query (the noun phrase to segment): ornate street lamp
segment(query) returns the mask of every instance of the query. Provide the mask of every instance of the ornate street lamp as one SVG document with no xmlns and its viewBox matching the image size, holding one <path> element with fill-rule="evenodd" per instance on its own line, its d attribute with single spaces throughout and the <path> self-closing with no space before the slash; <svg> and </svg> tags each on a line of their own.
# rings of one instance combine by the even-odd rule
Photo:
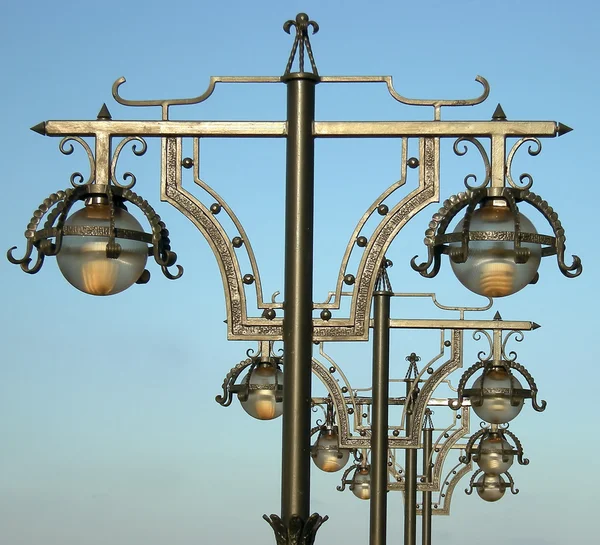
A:
<svg viewBox="0 0 600 545">
<path fill-rule="evenodd" d="M 443 108 L 480 105 L 489 96 L 489 83 L 478 75 L 482 93 L 474 98 L 454 100 L 408 98 L 397 92 L 389 76 L 322 76 L 318 73 L 309 38 L 320 27 L 302 12 L 283 26 L 286 32 L 296 29 L 291 53 L 283 76 L 212 77 L 207 90 L 196 97 L 170 100 L 130 100 L 121 95 L 124 77 L 113 83 L 112 96 L 124 107 L 160 108 L 160 120 L 113 121 L 105 106 L 94 121 L 45 121 L 32 129 L 42 135 L 61 138 L 60 152 L 71 155 L 74 141 L 83 147 L 91 164 L 88 178 L 76 171 L 71 178 L 72 188 L 52 194 L 38 207 L 27 227 L 25 255 L 17 259 L 10 248 L 7 258 L 28 273 L 38 273 L 46 257 L 55 255 L 62 273 L 76 288 L 94 295 L 110 295 L 149 280 L 145 259 L 151 255 L 168 278 L 178 278 L 184 271 L 169 272 L 176 261 L 165 225 L 147 202 L 131 191 L 136 177 L 127 171 L 120 182 L 115 174 L 123 146 L 133 142 L 133 153 L 139 157 L 146 152 L 146 139 L 158 138 L 161 152 L 160 197 L 186 216 L 206 238 L 215 254 L 225 291 L 228 340 L 259 341 L 260 348 L 228 373 L 217 401 L 228 406 L 236 393 L 246 412 L 259 419 L 271 419 L 283 414 L 281 515 L 265 517 L 274 530 L 278 545 L 311 544 L 326 516 L 310 513 L 312 370 L 327 384 L 339 427 L 325 425 L 313 449 L 315 463 L 336 451 L 333 435 L 338 432 L 337 460 L 346 449 L 365 452 L 349 484 L 359 497 L 371 497 L 371 545 L 385 544 L 389 449 L 406 449 L 405 545 L 415 544 L 416 482 L 416 452 L 423 433 L 421 425 L 435 388 L 462 365 L 462 331 L 493 329 L 494 350 L 463 374 L 452 408 L 463 411 L 468 400 L 476 413 L 494 425 L 512 420 L 528 397 L 538 411 L 537 389 L 529 373 L 503 350 L 501 330 L 533 330 L 533 323 L 464 319 L 464 307 L 450 307 L 462 313 L 458 320 L 391 319 L 389 304 L 393 293 L 385 270 L 390 264 L 385 254 L 406 223 L 430 204 L 440 201 L 440 142 L 452 140 L 456 155 L 465 155 L 467 143 L 477 148 L 486 167 L 486 178 L 480 185 L 472 174 L 465 178 L 467 191 L 447 199 L 426 230 L 427 261 L 411 266 L 424 276 L 433 277 L 439 272 L 442 254 L 448 254 L 459 279 L 471 290 L 490 297 L 509 295 L 536 280 L 540 258 L 556 253 L 561 272 L 569 278 L 581 274 L 581 262 L 575 255 L 570 265 L 565 264 L 565 234 L 556 214 L 542 198 L 530 192 L 533 177 L 522 173 L 517 184 L 511 171 L 514 155 L 526 142 L 533 157 L 541 151 L 540 139 L 561 136 L 571 129 L 554 121 L 509 121 L 499 107 L 490 121 L 442 121 Z M 258 265 L 247 233 L 226 201 L 200 176 L 200 140 L 226 137 L 286 139 L 285 268 L 283 302 L 264 298 Z M 390 138 L 400 141 L 400 176 L 373 201 L 352 231 L 334 288 L 323 302 L 313 302 L 314 141 L 324 138 Z M 422 377 L 429 367 L 406 379 L 404 435 L 388 426 L 390 330 L 394 328 L 451 331 L 440 352 L 451 346 L 451 358 L 425 381 Z M 358 425 L 358 436 L 348 435 L 346 396 L 358 407 L 361 403 L 323 370 L 312 367 L 314 342 L 367 341 L 373 328 L 373 426 Z M 287 92 L 287 118 L 282 121 L 181 121 L 170 118 L 172 109 L 202 103 L 210 97 L 218 84 L 284 84 Z M 432 119 L 420 121 L 322 121 L 315 118 L 316 85 L 383 83 L 396 103 L 432 111 Z M 507 485 L 502 474 L 487 473 L 476 484 L 489 499 L 502 494 Z M 519 208 L 529 204 L 547 219 L 555 236 L 538 234 Z M 184 173 L 211 199 L 206 204 L 183 183 Z M 417 178 L 413 189 L 404 195 L 398 190 L 406 186 L 409 168 Z M 132 213 L 137 208 L 151 226 L 147 234 Z M 450 235 L 445 231 L 464 208 L 464 218 Z M 259 316 L 249 315 L 247 297 L 255 300 Z M 480 368 L 483 374 L 469 389 L 466 382 Z M 272 354 L 273 343 L 283 341 L 283 354 Z M 430 489 L 440 479 L 435 474 L 422 485 Z M 525 389 L 512 373 L 520 372 L 530 389 Z M 418 150 L 413 158 L 407 150 Z"/>
<path fill-rule="evenodd" d="M 271 420 L 283 415 L 283 373 L 281 369 L 283 358 L 274 353 L 272 343 L 268 342 L 260 342 L 257 352 L 248 349 L 247 354 L 248 358 L 232 368 L 225 378 L 223 385 L 223 395 L 216 396 L 216 401 L 223 406 L 229 406 L 233 398 L 233 394 L 237 394 L 238 399 L 243 409 L 251 416 L 260 420 Z M 236 381 L 245 370 L 247 371 L 243 379 L 236 385 Z"/>
<path fill-rule="evenodd" d="M 575 255 L 570 265 L 565 264 L 566 238 L 557 214 L 547 202 L 529 190 L 534 181 L 530 174 L 524 173 L 519 178 L 526 185 L 518 186 L 512 178 L 511 171 L 513 158 L 518 149 L 527 142 L 533 143 L 528 149 L 531 156 L 539 155 L 542 145 L 537 137 L 524 137 L 517 141 L 512 148 L 506 161 L 506 173 L 492 171 L 486 151 L 479 141 L 471 138 L 460 138 L 455 142 L 454 151 L 459 155 L 465 155 L 467 148 L 459 148 L 459 143 L 468 142 L 474 144 L 481 154 L 486 168 L 486 178 L 480 186 L 474 186 L 469 182 L 476 179 L 474 175 L 468 175 L 464 181 L 468 191 L 450 197 L 433 217 L 425 234 L 425 243 L 428 249 L 428 260 L 420 264 L 416 263 L 417 255 L 412 259 L 411 266 L 423 276 L 430 278 L 436 276 L 441 266 L 441 254 L 448 254 L 455 275 L 463 285 L 473 292 L 488 297 L 502 297 L 516 293 L 528 284 L 537 282 L 538 276 L 537 272 L 542 256 L 556 255 L 560 271 L 570 279 L 582 273 L 581 260 Z M 555 236 L 539 235 L 531 221 L 519 210 L 518 203 L 528 204 L 541 213 L 551 226 Z M 492 137 L 492 154 L 500 153 L 504 156 L 506 143 L 504 139 Z M 449 224 L 466 207 L 465 215 L 450 234 L 445 233 Z M 499 104 L 493 118 L 501 124 L 507 121 Z M 557 134 L 562 135 L 572 129 L 558 123 Z M 496 170 L 501 167 L 495 162 Z"/>
<path fill-rule="evenodd" d="M 153 256 L 166 278 L 175 279 L 182 275 L 183 269 L 178 265 L 178 272 L 173 274 L 167 269 L 176 263 L 177 255 L 171 251 L 168 229 L 160 217 L 148 203 L 131 190 L 137 180 L 132 173 L 125 173 L 125 180 L 131 179 L 127 185 L 120 184 L 114 176 L 114 169 L 123 146 L 132 141 L 141 141 L 143 145 L 139 151 L 134 145 L 133 150 L 136 155 L 143 155 L 146 150 L 146 143 L 138 138 L 126 138 L 116 150 L 112 160 L 113 171 L 110 175 L 94 157 L 88 144 L 80 137 L 64 137 L 59 146 L 62 153 L 69 155 L 74 149 L 71 140 L 79 143 L 87 152 L 92 170 L 89 178 L 84 184 L 81 173 L 74 173 L 71 177 L 72 188 L 53 193 L 35 210 L 25 233 L 27 244 L 25 255 L 19 259 L 13 256 L 14 246 L 9 250 L 7 256 L 11 263 L 20 265 L 23 271 L 32 274 L 37 273 L 43 265 L 45 257 L 56 256 L 60 271 L 68 282 L 79 290 L 92 295 L 112 295 L 123 291 L 135 283 L 141 284 L 149 282 L 150 274 L 145 268 L 148 255 Z M 127 204 L 139 209 L 150 225 L 151 233 L 145 233 L 137 219 L 127 211 Z M 109 120 L 110 116 L 105 105 L 97 119 Z M 32 253 L 35 249 L 37 254 L 33 263 Z M 43 127 L 37 126 L 36 131 L 43 131 Z M 47 214 L 45 224 L 40 223 Z M 80 203 L 84 205 L 73 212 Z"/>
<path fill-rule="evenodd" d="M 490 346 L 490 351 L 486 358 L 484 351 L 479 353 L 480 358 L 478 362 L 465 371 L 460 380 L 457 390 L 457 398 L 449 401 L 450 408 L 457 409 L 462 406 L 464 399 L 468 399 L 475 414 L 485 421 L 495 425 L 506 424 L 518 416 L 523 407 L 525 399 L 531 399 L 533 408 L 539 412 L 545 411 L 546 401 L 537 402 L 538 391 L 534 379 L 525 367 L 516 361 L 517 356 L 515 352 L 506 353 L 506 344 L 512 336 L 517 335 L 518 340 L 522 340 L 522 333 L 515 331 L 509 332 L 503 341 L 502 336 L 502 330 L 493 330 L 493 340 L 488 333 L 483 331 L 475 331 L 475 337 L 484 336 L 488 339 Z M 471 377 L 482 368 L 482 372 L 469 389 L 466 386 Z M 514 375 L 514 371 L 519 372 L 530 388 L 523 388 L 522 384 Z M 501 316 L 496 312 L 495 320 L 501 321 Z"/>
<path fill-rule="evenodd" d="M 518 493 L 518 489 L 514 488 L 514 480 L 508 471 L 512 465 L 516 456 L 520 465 L 529 465 L 529 460 L 523 457 L 523 448 L 518 438 L 505 427 L 503 428 L 495 424 L 491 424 L 472 435 L 465 449 L 465 454 L 461 459 L 461 463 L 468 464 L 473 459 L 479 467 L 472 477 L 466 493 L 470 495 L 475 488 L 479 496 L 486 501 L 495 502 L 503 496 L 508 487 L 514 495 Z M 514 445 L 509 440 L 513 441 Z"/>
<path fill-rule="evenodd" d="M 325 422 L 314 431 L 319 431 L 317 440 L 311 448 L 311 456 L 316 466 L 323 471 L 328 472 L 336 472 L 342 469 L 348 462 L 351 450 L 339 447 L 340 439 L 338 426 L 334 424 L 333 403 L 329 397 L 326 406 L 326 415 Z"/>
</svg>

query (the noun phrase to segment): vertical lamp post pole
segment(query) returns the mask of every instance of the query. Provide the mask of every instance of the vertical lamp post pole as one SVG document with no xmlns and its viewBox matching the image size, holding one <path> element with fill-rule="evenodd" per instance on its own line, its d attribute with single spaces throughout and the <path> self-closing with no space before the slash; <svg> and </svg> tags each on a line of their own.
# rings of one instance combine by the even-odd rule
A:
<svg viewBox="0 0 600 545">
<path fill-rule="evenodd" d="M 381 266 L 374 293 L 373 371 L 372 379 L 373 395 L 373 417 L 371 429 L 371 486 L 370 509 L 370 545 L 386 545 L 388 474 L 388 427 L 389 415 L 388 411 L 389 395 L 390 319 L 390 305 L 391 289 L 386 270 L 387 260 Z"/>
<path fill-rule="evenodd" d="M 432 479 L 432 469 L 431 460 L 433 436 L 433 424 L 431 418 L 431 410 L 427 409 L 425 413 L 425 419 L 423 427 L 423 475 L 427 484 L 431 483 Z M 422 545 L 431 545 L 431 537 L 432 507 L 431 503 L 432 499 L 432 494 L 429 490 L 422 493 Z"/>
<path fill-rule="evenodd" d="M 405 501 L 404 505 L 405 509 L 404 526 L 404 545 L 416 545 L 416 507 L 417 485 L 417 449 L 409 447 L 405 449 L 405 480 L 404 497 Z M 417 379 L 418 373 L 416 365 L 418 358 L 414 353 L 407 358 L 410 363 L 409 371 L 406 376 L 406 402 L 405 421 L 406 435 L 411 437 L 414 426 L 418 426 L 420 423 L 414 420 L 414 407 L 416 399 L 416 394 L 415 389 L 418 384 Z"/>
<path fill-rule="evenodd" d="M 304 39 L 309 21 L 305 14 L 300 14 L 294 23 L 297 31 L 295 46 L 300 42 L 300 72 L 290 73 L 294 50 L 283 79 L 287 86 L 287 124 L 285 234 L 285 274 L 283 335 L 285 359 L 284 388 L 281 501 L 282 519 L 285 526 L 289 528 L 291 519 L 295 516 L 306 522 L 309 516 L 310 504 L 310 443 L 311 413 L 313 278 L 314 157 L 314 143 L 313 128 L 315 104 L 315 87 L 319 80 L 318 73 L 304 73 L 303 58 Z"/>
</svg>

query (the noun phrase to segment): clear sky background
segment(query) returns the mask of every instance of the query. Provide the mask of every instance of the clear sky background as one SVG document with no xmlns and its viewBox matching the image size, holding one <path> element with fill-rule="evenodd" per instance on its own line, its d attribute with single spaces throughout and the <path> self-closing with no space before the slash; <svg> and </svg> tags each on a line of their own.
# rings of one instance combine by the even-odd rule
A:
<svg viewBox="0 0 600 545">
<path fill-rule="evenodd" d="M 51 192 L 68 187 L 70 172 L 86 168 L 85 155 L 62 156 L 57 141 L 28 131 L 43 119 L 93 119 L 105 101 L 115 119 L 156 118 L 158 111 L 120 107 L 111 98 L 111 84 L 120 76 L 128 77 L 122 95 L 135 99 L 196 96 L 205 91 L 210 75 L 282 75 L 293 40 L 280 27 L 302 10 L 322 26 L 312 43 L 321 75 L 393 75 L 397 91 L 409 97 L 471 98 L 481 93 L 474 76 L 481 74 L 492 84 L 490 98 L 480 106 L 445 113 L 445 119 L 489 119 L 500 101 L 509 119 L 558 120 L 576 129 L 560 139 L 546 140 L 538 158 L 523 157 L 522 167 L 536 178 L 533 189 L 555 207 L 566 229 L 569 252 L 582 256 L 585 274 L 573 281 L 562 277 L 552 257 L 542 263 L 540 283 L 495 304 L 505 319 L 533 320 L 543 325 L 518 346 L 519 359 L 533 374 L 549 409 L 539 415 L 528 406 L 511 427 L 523 443 L 531 464 L 513 471 L 520 493 L 489 505 L 457 488 L 450 517 L 434 518 L 434 542 L 455 545 L 482 539 L 488 544 L 558 545 L 595 542 L 598 476 L 595 386 L 600 378 L 596 348 L 599 260 L 594 242 L 597 225 L 597 159 L 599 22 L 597 3 L 588 0 L 377 2 L 334 1 L 192 2 L 5 1 L 2 5 L 0 44 L 2 116 L 0 159 L 4 196 L 1 248 L 25 247 L 22 234 L 34 208 Z M 186 271 L 182 279 L 171 283 L 153 266 L 151 282 L 110 298 L 91 298 L 68 286 L 51 258 L 34 277 L 0 259 L 2 283 L 0 321 L 4 348 L 0 366 L 0 543 L 8 545 L 189 545 L 201 543 L 274 543 L 272 532 L 260 515 L 279 512 L 280 420 L 263 423 L 250 419 L 236 402 L 226 410 L 213 401 L 227 372 L 252 345 L 226 342 L 224 301 L 219 272 L 207 243 L 191 224 L 159 199 L 159 159 L 155 142 L 144 157 L 130 162 L 138 178 L 137 191 L 150 201 L 169 225 L 173 247 Z M 344 248 L 357 220 L 376 196 L 398 177 L 399 144 L 382 142 L 317 143 L 315 300 L 322 300 L 334 285 Z M 282 288 L 284 142 L 222 140 L 203 147 L 202 175 L 231 204 L 251 237 L 260 267 L 265 297 Z M 478 304 L 454 278 L 446 263 L 437 279 L 423 280 L 407 265 L 413 254 L 425 255 L 422 237 L 436 204 L 417 217 L 390 248 L 392 283 L 396 291 L 436 291 L 445 304 Z M 340 477 L 314 471 L 312 509 L 331 518 L 319 532 L 317 543 L 365 544 L 368 536 L 368 503 L 334 489 Z M 383 87 L 322 86 L 317 89 L 318 119 L 430 119 L 429 111 L 416 111 L 393 102 Z M 285 88 L 222 86 L 209 101 L 175 116 L 202 119 L 284 119 Z M 369 347 L 331 348 L 355 387 L 369 386 Z M 460 192 L 464 175 L 481 168 L 472 150 L 468 158 L 442 157 L 442 196 Z M 416 350 L 425 358 L 435 354 L 437 339 L 395 335 L 392 376 L 405 376 L 405 355 Z M 402 496 L 390 492 L 389 543 L 402 541 Z M 474 362 L 478 348 L 469 344 L 465 364 Z M 542 233 L 550 229 L 533 214 L 528 214 Z M 406 310 L 394 307 L 397 318 Z"/>
</svg>

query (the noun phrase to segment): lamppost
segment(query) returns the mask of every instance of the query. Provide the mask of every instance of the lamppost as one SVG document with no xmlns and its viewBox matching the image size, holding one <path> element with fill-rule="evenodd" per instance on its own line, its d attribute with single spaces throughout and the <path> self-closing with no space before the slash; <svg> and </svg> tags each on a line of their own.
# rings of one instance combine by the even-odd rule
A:
<svg viewBox="0 0 600 545">
<path fill-rule="evenodd" d="M 46 257 L 56 256 L 63 276 L 78 289 L 94 295 L 112 295 L 136 283 L 148 283 L 147 258 L 151 256 L 167 278 L 177 279 L 183 272 L 172 249 L 168 230 L 152 206 L 132 190 L 137 178 L 128 171 L 120 181 L 116 175 L 119 158 L 128 143 L 137 157 L 145 154 L 149 137 L 161 140 L 161 198 L 183 213 L 209 241 L 219 265 L 225 289 L 228 339 L 262 343 L 246 379 L 239 387 L 240 400 L 261 419 L 283 410 L 283 450 L 281 515 L 268 517 L 279 543 L 312 542 L 325 517 L 310 513 L 311 362 L 314 342 L 365 341 L 369 338 L 371 304 L 374 300 L 373 389 L 373 421 L 371 433 L 371 543 L 384 543 L 387 476 L 388 421 L 387 371 L 390 327 L 448 330 L 527 330 L 526 324 L 453 323 L 437 320 L 393 320 L 388 312 L 391 289 L 385 275 L 386 253 L 392 241 L 411 218 L 440 198 L 440 144 L 449 138 L 457 155 L 464 155 L 469 144 L 477 149 L 485 166 L 485 178 L 480 184 L 472 174 L 465 178 L 466 192 L 447 198 L 426 229 L 427 261 L 412 260 L 412 267 L 423 276 L 432 277 L 439 272 L 443 253 L 448 255 L 457 277 L 468 289 L 488 297 L 507 296 L 536 281 L 540 257 L 556 254 L 560 271 L 569 278 L 581 274 L 581 263 L 576 256 L 570 264 L 565 263 L 565 233 L 553 209 L 530 190 L 533 180 L 527 173 L 513 178 L 512 165 L 516 152 L 527 143 L 530 156 L 541 151 L 540 138 L 558 137 L 571 129 L 557 122 L 508 121 L 499 106 L 490 121 L 442 121 L 442 108 L 478 105 L 490 94 L 487 80 L 477 77 L 484 90 L 478 98 L 462 100 L 426 100 L 405 98 L 395 90 L 390 77 L 331 77 L 318 75 L 308 33 L 319 29 L 304 13 L 283 25 L 286 32 L 296 31 L 293 46 L 283 77 L 212 77 L 206 93 L 191 99 L 134 101 L 121 97 L 122 78 L 112 86 L 116 102 L 130 107 L 160 107 L 161 120 L 115 121 L 104 105 L 95 121 L 46 121 L 32 128 L 41 135 L 61 137 L 60 151 L 70 155 L 74 142 L 82 146 L 90 162 L 90 175 L 72 174 L 72 188 L 51 194 L 35 211 L 25 233 L 27 244 L 24 256 L 16 257 L 12 247 L 7 258 L 28 273 L 38 273 Z M 335 289 L 323 304 L 312 301 L 313 278 L 314 144 L 317 138 L 398 138 L 402 143 L 402 178 L 381 194 L 360 219 L 346 250 Z M 200 178 L 200 140 L 221 137 L 286 139 L 285 271 L 284 303 L 263 299 L 258 266 L 247 234 L 226 202 Z M 287 89 L 287 119 L 283 121 L 174 121 L 169 116 L 172 108 L 201 103 L 210 97 L 218 83 L 284 83 Z M 315 119 L 316 84 L 384 83 L 393 98 L 404 105 L 433 108 L 432 121 L 320 121 Z M 536 397 L 511 381 L 513 364 L 496 353 L 479 384 L 459 390 L 458 407 L 466 399 L 487 408 L 486 395 L 509 401 L 510 408 L 523 397 Z M 407 467 L 416 467 L 415 449 L 422 431 L 417 422 L 407 419 L 405 444 Z M 538 234 L 520 209 L 529 204 L 546 218 L 554 236 Z M 194 181 L 210 195 L 213 202 L 207 206 L 182 185 L 183 172 L 191 168 Z M 406 392 L 414 411 L 422 417 L 435 382 L 430 379 L 414 399 Z M 407 168 L 418 172 L 418 187 L 393 203 L 407 178 Z M 249 316 L 246 291 L 254 289 L 261 316 Z M 283 340 L 283 373 L 271 350 L 272 342 Z M 488 440 L 501 441 L 501 458 L 508 455 L 498 428 L 490 428 Z M 415 480 L 405 484 L 406 505 L 414 505 Z M 137 208 L 150 225 L 148 233 L 126 208 Z M 236 252 L 246 252 L 251 271 L 243 271 Z M 368 219 L 380 217 L 370 237 L 363 230 Z M 464 218 L 449 235 L 450 222 L 465 209 Z M 184 157 L 183 142 L 192 140 L 193 157 Z M 408 157 L 409 141 L 418 143 L 418 157 Z M 235 232 L 232 237 L 218 216 L 231 220 Z M 348 263 L 352 253 L 360 258 L 355 270 Z M 349 301 L 350 311 L 341 317 L 341 302 Z M 414 542 L 414 531 L 408 527 L 406 543 Z M 487 382 L 499 379 L 491 390 Z"/>
</svg>

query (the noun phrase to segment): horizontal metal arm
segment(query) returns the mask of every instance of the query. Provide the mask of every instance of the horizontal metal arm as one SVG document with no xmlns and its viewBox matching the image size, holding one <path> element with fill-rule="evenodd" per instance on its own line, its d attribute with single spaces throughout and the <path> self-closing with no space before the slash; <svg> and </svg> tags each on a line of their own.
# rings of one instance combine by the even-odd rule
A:
<svg viewBox="0 0 600 545">
<path fill-rule="evenodd" d="M 481 320 L 439 319 L 435 320 L 427 319 L 390 319 L 390 327 L 401 329 L 437 329 L 470 330 L 524 330 L 528 331 L 537 329 L 541 326 L 534 322 L 527 321 Z M 371 320 L 370 327 L 373 328 L 373 320 Z"/>
<path fill-rule="evenodd" d="M 483 137 L 487 136 L 514 137 L 524 136 L 533 137 L 553 137 L 562 134 L 561 124 L 553 121 L 352 121 L 345 122 L 328 121 L 315 121 L 313 125 L 313 136 L 322 138 L 343 137 Z M 287 124 L 283 121 L 165 121 L 152 120 L 144 121 L 82 120 L 80 121 L 47 121 L 35 127 L 36 132 L 49 136 L 92 136 L 98 134 L 106 134 L 116 136 L 174 136 L 233 137 L 287 137 Z"/>
</svg>

